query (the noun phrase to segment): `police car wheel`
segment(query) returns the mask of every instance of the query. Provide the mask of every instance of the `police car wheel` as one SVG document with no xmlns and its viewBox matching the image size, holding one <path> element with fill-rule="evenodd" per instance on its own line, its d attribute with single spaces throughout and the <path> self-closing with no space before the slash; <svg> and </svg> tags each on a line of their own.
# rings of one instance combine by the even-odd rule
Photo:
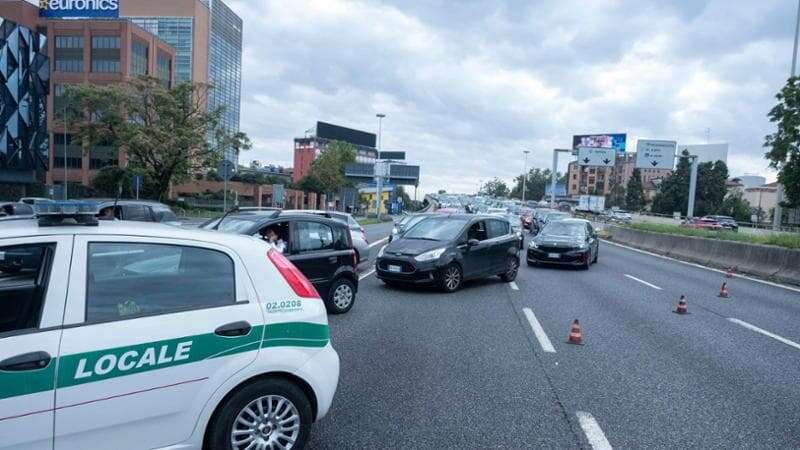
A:
<svg viewBox="0 0 800 450">
<path fill-rule="evenodd" d="M 328 311 L 332 314 L 342 314 L 348 312 L 352 307 L 355 300 L 355 288 L 353 283 L 349 280 L 345 278 L 339 278 L 331 286 L 326 304 Z"/>
<path fill-rule="evenodd" d="M 249 384 L 237 392 L 226 401 L 210 425 L 209 436 L 205 448 L 210 449 L 241 450 L 246 448 L 273 449 L 300 449 L 304 447 L 309 434 L 312 421 L 312 410 L 310 402 L 301 389 L 289 381 L 278 379 L 262 379 Z"/>
</svg>

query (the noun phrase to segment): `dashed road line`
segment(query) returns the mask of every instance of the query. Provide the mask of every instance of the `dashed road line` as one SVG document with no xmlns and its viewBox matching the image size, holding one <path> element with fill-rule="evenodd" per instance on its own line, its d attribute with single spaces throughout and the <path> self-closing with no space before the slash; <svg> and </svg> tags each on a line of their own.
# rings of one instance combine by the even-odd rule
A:
<svg viewBox="0 0 800 450">
<path fill-rule="evenodd" d="M 544 330 L 535 316 L 533 312 L 530 308 L 523 308 L 523 311 L 533 331 L 543 350 L 544 351 L 550 353 L 555 353 L 556 351 Z"/>
<path fill-rule="evenodd" d="M 381 239 L 370 244 L 369 243 L 369 247 L 370 249 L 387 241 L 388 241 L 388 237 Z"/>
<path fill-rule="evenodd" d="M 800 344 L 797 343 L 765 330 L 743 321 L 735 318 L 728 318 L 727 320 L 731 322 L 739 325 L 761 334 L 765 335 L 785 344 L 800 350 Z"/>
<path fill-rule="evenodd" d="M 595 419 L 589 412 L 577 411 L 576 413 L 579 423 L 585 434 L 587 439 L 594 450 L 610 450 L 613 448 Z"/>
<path fill-rule="evenodd" d="M 519 288 L 515 281 L 511 281 L 513 282 L 508 283 L 512 290 L 519 291 Z"/>
<path fill-rule="evenodd" d="M 651 256 L 672 261 L 682 264 L 715 272 L 723 274 L 726 274 L 726 271 L 698 264 L 647 251 L 603 239 L 603 242 L 615 246 Z M 751 281 L 800 293 L 800 288 L 797 288 L 752 277 L 744 275 L 733 273 L 732 276 L 738 278 L 745 279 Z"/>
<path fill-rule="evenodd" d="M 359 280 L 360 281 L 366 278 L 375 273 L 376 270 L 374 268 L 364 274 L 360 275 Z"/>
<path fill-rule="evenodd" d="M 628 278 L 638 282 L 655 289 L 658 290 L 662 290 L 662 288 L 650 283 L 633 276 L 628 274 L 624 274 L 624 276 Z"/>
</svg>

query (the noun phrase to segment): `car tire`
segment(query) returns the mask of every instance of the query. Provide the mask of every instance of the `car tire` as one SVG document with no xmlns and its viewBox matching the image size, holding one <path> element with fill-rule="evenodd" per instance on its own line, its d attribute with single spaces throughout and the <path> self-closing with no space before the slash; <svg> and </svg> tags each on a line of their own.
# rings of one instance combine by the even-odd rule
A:
<svg viewBox="0 0 800 450">
<path fill-rule="evenodd" d="M 304 447 L 309 435 L 313 419 L 313 412 L 310 400 L 298 386 L 288 380 L 276 378 L 258 379 L 246 385 L 227 398 L 217 411 L 209 424 L 203 449 L 242 450 L 254 439 L 276 439 L 286 448 L 291 438 L 291 447 L 299 449 Z M 281 416 L 285 420 L 294 416 L 298 417 L 282 425 L 277 422 Z M 235 446 L 233 441 L 234 433 L 241 438 L 241 443 Z M 263 410 L 275 411 L 265 415 L 259 411 L 258 401 Z M 296 426 L 300 427 L 296 430 L 286 430 Z M 249 421 L 253 425 L 244 425 Z M 246 423 L 239 422 L 240 418 Z M 282 434 L 288 438 L 281 438 Z"/>
<path fill-rule="evenodd" d="M 463 273 L 459 265 L 455 263 L 451 263 L 445 267 L 442 271 L 440 286 L 443 291 L 447 293 L 451 293 L 455 292 L 460 288 L 463 281 Z"/>
<path fill-rule="evenodd" d="M 340 277 L 333 282 L 329 290 L 326 302 L 325 302 L 327 311 L 331 314 L 342 314 L 348 312 L 352 307 L 355 301 L 356 293 L 355 286 L 352 281 L 344 277 Z"/>
<path fill-rule="evenodd" d="M 512 256 L 508 256 L 506 263 L 506 271 L 499 275 L 502 281 L 507 282 L 511 282 L 515 280 L 517 276 L 519 269 L 519 263 L 518 259 Z"/>
</svg>

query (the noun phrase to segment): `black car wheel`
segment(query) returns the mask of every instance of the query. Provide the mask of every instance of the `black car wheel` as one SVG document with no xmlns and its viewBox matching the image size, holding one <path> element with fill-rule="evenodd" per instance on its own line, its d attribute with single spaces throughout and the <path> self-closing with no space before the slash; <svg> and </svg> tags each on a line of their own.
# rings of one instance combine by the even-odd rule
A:
<svg viewBox="0 0 800 450">
<path fill-rule="evenodd" d="M 504 273 L 500 274 L 500 278 L 505 282 L 510 282 L 514 281 L 518 273 L 519 265 L 517 258 L 509 256 L 506 263 L 506 269 Z"/>
<path fill-rule="evenodd" d="M 451 293 L 457 291 L 460 287 L 463 280 L 463 275 L 460 266 L 454 262 L 443 268 L 441 280 L 441 287 L 444 292 Z"/>
<path fill-rule="evenodd" d="M 326 307 L 329 313 L 334 314 L 342 314 L 348 312 L 352 307 L 355 300 L 355 286 L 348 278 L 339 278 L 331 286 L 326 303 Z"/>
</svg>

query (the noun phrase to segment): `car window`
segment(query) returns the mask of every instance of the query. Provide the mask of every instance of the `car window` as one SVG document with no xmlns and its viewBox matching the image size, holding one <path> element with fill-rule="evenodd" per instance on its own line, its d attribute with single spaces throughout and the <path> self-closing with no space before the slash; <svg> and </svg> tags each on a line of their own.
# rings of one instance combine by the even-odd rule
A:
<svg viewBox="0 0 800 450">
<path fill-rule="evenodd" d="M 467 235 L 467 240 L 476 239 L 482 241 L 488 239 L 485 221 L 479 221 L 470 226 Z"/>
<path fill-rule="evenodd" d="M 86 321 L 91 322 L 123 319 L 138 315 L 167 313 L 187 309 L 227 305 L 235 303 L 235 285 L 234 264 L 229 256 L 219 251 L 188 246 L 152 244 L 110 243 L 90 243 L 89 248 L 87 275 Z"/>
<path fill-rule="evenodd" d="M 591 224 L 588 223 L 586 224 L 587 228 L 587 235 L 589 236 L 593 236 L 594 234 L 594 230 Z"/>
<path fill-rule="evenodd" d="M 332 249 L 335 247 L 333 233 L 331 227 L 322 223 L 302 221 L 298 221 L 295 225 L 296 229 L 297 239 L 295 250 L 302 252 L 324 250 Z"/>
<path fill-rule="evenodd" d="M 169 209 L 164 208 L 162 209 L 155 209 L 153 212 L 156 222 L 174 222 L 178 221 L 177 216 Z"/>
<path fill-rule="evenodd" d="M 34 244 L 26 245 L 0 247 L 0 333 L 37 328 L 39 326 L 51 261 L 55 250 L 55 244 Z"/>
<path fill-rule="evenodd" d="M 505 221 L 497 220 L 487 220 L 486 223 L 488 238 L 491 239 L 501 237 L 509 234 L 509 223 Z"/>
<path fill-rule="evenodd" d="M 122 207 L 124 220 L 133 221 L 151 221 L 152 219 L 149 207 L 142 205 L 123 205 Z"/>
</svg>

